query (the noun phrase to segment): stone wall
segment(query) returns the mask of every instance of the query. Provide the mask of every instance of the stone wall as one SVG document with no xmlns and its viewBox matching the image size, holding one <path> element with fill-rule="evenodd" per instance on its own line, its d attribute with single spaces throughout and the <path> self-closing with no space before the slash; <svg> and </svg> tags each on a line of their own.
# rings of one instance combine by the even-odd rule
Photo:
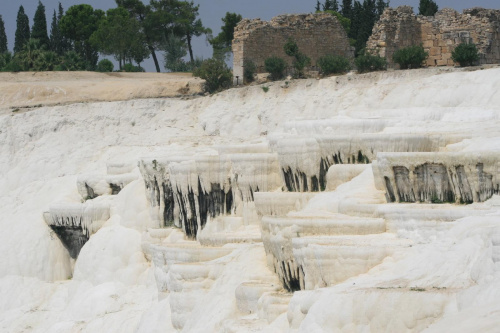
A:
<svg viewBox="0 0 500 333">
<path fill-rule="evenodd" d="M 379 22 L 375 25 L 372 35 L 367 44 L 367 48 L 387 58 L 390 67 L 395 67 L 392 57 L 395 51 L 401 48 L 413 45 L 422 45 L 429 54 L 426 64 L 428 66 L 453 66 L 454 62 L 451 58 L 451 53 L 457 45 L 463 42 L 471 42 L 477 45 L 480 55 L 480 64 L 491 64 L 500 63 L 500 10 L 491 10 L 479 8 L 467 9 L 461 14 L 454 10 L 447 8 L 440 11 L 433 17 L 428 17 L 414 14 L 411 6 L 402 6 L 395 9 L 391 8 L 386 9 Z"/>
<path fill-rule="evenodd" d="M 232 47 L 234 57 L 233 72 L 235 77 L 239 76 L 239 82 L 242 83 L 244 60 L 252 60 L 256 65 L 259 72 L 263 72 L 265 59 L 272 56 L 277 56 L 286 60 L 290 66 L 294 59 L 284 53 L 283 46 L 290 37 L 296 41 L 300 51 L 310 57 L 312 66 L 315 66 L 319 58 L 329 54 L 341 55 L 351 58 L 355 55 L 350 44 L 346 32 L 336 18 L 329 14 L 302 14 L 300 15 L 284 15 L 278 16 L 267 22 L 256 19 L 251 20 L 247 19 L 242 20 L 235 29 Z"/>
</svg>

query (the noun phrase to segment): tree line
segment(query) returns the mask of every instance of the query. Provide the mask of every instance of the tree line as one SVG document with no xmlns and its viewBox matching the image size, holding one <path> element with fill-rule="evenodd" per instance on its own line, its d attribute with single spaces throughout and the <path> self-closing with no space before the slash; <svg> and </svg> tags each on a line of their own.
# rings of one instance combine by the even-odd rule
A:
<svg viewBox="0 0 500 333">
<path fill-rule="evenodd" d="M 329 12 L 336 16 L 345 29 L 351 42 L 351 46 L 355 46 L 356 55 L 364 54 L 364 50 L 367 42 L 372 33 L 373 27 L 380 18 L 386 8 L 389 7 L 390 1 L 378 0 L 341 0 L 341 2 L 337 0 L 326 0 L 323 4 L 318 0 L 315 7 L 316 12 Z M 438 5 L 432 0 L 420 0 L 419 5 L 419 15 L 432 16 L 438 11 Z"/>
<path fill-rule="evenodd" d="M 99 54 L 113 56 L 119 64 L 119 70 L 142 71 L 141 64 L 147 58 L 152 57 L 157 72 L 162 71 L 158 54 L 162 52 L 164 68 L 170 71 L 190 71 L 202 61 L 194 57 L 192 45 L 193 38 L 205 35 L 214 49 L 214 55 L 221 58 L 229 52 L 235 26 L 241 19 L 241 15 L 228 12 L 222 20 L 224 24 L 220 34 L 213 38 L 211 29 L 204 26 L 199 16 L 199 5 L 195 5 L 193 1 L 165 0 L 151 0 L 147 6 L 140 0 L 115 0 L 117 7 L 104 12 L 87 4 L 73 5 L 65 12 L 61 4 L 54 10 L 49 32 L 44 4 L 39 0 L 32 26 L 23 6 L 19 7 L 17 16 L 14 48 L 12 54 L 8 49 L 4 22 L 0 14 L 0 70 L 6 71 L 79 70 L 95 70 L 99 68 Z M 183 60 L 189 54 L 189 60 Z"/>
<path fill-rule="evenodd" d="M 215 59 L 223 60 L 230 51 L 235 27 L 242 18 L 239 14 L 228 12 L 222 19 L 222 31 L 216 36 L 212 36 L 212 30 L 204 26 L 199 16 L 199 5 L 195 5 L 193 1 L 167 0 L 152 0 L 146 5 L 140 0 L 115 0 L 117 7 L 104 12 L 87 4 L 73 5 L 65 12 L 61 4 L 54 10 L 49 32 L 43 3 L 39 1 L 31 26 L 23 6 L 19 7 L 17 16 L 14 48 L 12 53 L 8 51 L 4 22 L 0 14 L 0 70 L 6 71 L 51 70 L 93 70 L 113 67 L 112 62 L 98 64 L 99 54 L 113 56 L 118 63 L 120 70 L 135 71 L 142 70 L 141 63 L 148 58 L 152 58 L 157 72 L 162 71 L 158 54 L 163 54 L 163 67 L 169 71 L 191 71 L 201 65 L 201 60 L 194 56 L 192 45 L 193 38 L 204 35 L 213 48 L 213 55 Z M 337 17 L 345 29 L 358 55 L 362 54 L 374 26 L 390 2 L 382 0 L 325 0 L 323 4 L 318 0 L 315 8 L 316 12 L 328 12 Z M 423 15 L 432 15 L 439 9 L 433 0 L 420 0 L 419 12 Z"/>
<path fill-rule="evenodd" d="M 326 0 L 323 4 L 318 0 L 315 8 L 316 12 L 329 12 L 337 16 L 337 17 L 344 27 L 350 40 L 352 46 L 354 46 L 356 51 L 356 56 L 362 53 L 370 36 L 371 36 L 373 27 L 383 13 L 383 12 L 389 5 L 389 1 L 379 0 L 366 0 L 362 1 L 344 0 L 340 3 L 336 0 Z"/>
</svg>

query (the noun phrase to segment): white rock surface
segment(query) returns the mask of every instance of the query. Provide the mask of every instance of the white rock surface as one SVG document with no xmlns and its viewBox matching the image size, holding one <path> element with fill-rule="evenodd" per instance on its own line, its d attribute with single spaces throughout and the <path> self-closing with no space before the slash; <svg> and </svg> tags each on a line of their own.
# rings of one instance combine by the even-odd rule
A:
<svg viewBox="0 0 500 333">
<path fill-rule="evenodd" d="M 391 332 L 496 331 L 500 323 L 498 302 L 500 274 L 500 213 L 499 196 L 470 205 L 386 204 L 385 188 L 378 186 L 376 167 L 351 168 L 344 163 L 358 164 L 358 151 L 371 163 L 380 152 L 409 154 L 409 161 L 415 152 L 453 153 L 467 160 L 472 156 L 494 154 L 500 150 L 500 68 L 468 72 L 436 69 L 391 72 L 294 81 L 285 90 L 276 82 L 266 94 L 258 86 L 229 90 L 213 96 L 193 99 L 155 99 L 75 104 L 36 108 L 27 112 L 0 112 L 0 238 L 0 330 L 7 332 L 223 332 L 250 331 L 275 332 Z M 182 189 L 178 199 L 191 189 L 198 192 L 198 175 L 207 180 L 201 189 L 236 177 L 242 186 L 239 195 L 248 205 L 208 221 L 201 242 L 187 239 L 179 229 L 159 229 L 161 207 L 151 206 L 160 191 L 149 191 L 143 186 L 161 177 Z M 76 181 L 82 175 L 108 175 L 93 179 L 102 186 L 108 177 L 137 172 L 138 161 L 143 161 L 142 179 L 126 182 L 119 194 L 99 197 L 90 202 L 109 204 L 109 219 L 87 241 L 75 263 L 45 222 L 42 214 L 58 203 L 82 204 Z M 306 175 L 309 184 L 313 176 L 325 178 L 327 192 L 288 193 L 283 170 L 289 167 Z M 286 274 L 294 277 L 295 294 L 268 287 Z M 335 164 L 332 154 L 340 155 L 344 164 L 321 170 L 321 158 L 331 156 L 330 164 Z M 172 163 L 172 169 L 153 170 L 155 160 Z M 279 261 L 290 263 L 283 272 L 276 268 Z M 499 169 L 489 165 L 487 173 L 497 176 Z M 304 190 L 302 177 L 293 180 Z M 263 243 L 254 236 L 261 232 Z"/>
</svg>

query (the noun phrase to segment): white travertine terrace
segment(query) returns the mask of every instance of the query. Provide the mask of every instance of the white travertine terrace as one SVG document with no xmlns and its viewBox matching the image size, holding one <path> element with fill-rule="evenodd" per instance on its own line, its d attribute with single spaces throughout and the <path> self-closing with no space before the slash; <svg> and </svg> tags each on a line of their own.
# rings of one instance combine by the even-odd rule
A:
<svg viewBox="0 0 500 333">
<path fill-rule="evenodd" d="M 157 99 L 42 107 L 0 117 L 0 162 L 0 215 L 2 260 L 0 266 L 0 331 L 30 330 L 48 332 L 349 332 L 431 332 L 464 331 L 497 332 L 500 308 L 500 197 L 498 193 L 500 138 L 500 69 L 466 70 L 448 68 L 338 76 L 319 80 L 294 80 L 287 84 L 270 82 L 267 94 L 258 86 L 233 89 L 211 96 L 188 99 Z M 85 184 L 98 196 L 92 199 Z M 120 183 L 120 191 L 112 191 L 115 184 Z"/>
<path fill-rule="evenodd" d="M 78 177 L 77 184 L 78 190 L 82 198 L 92 199 L 98 196 L 107 195 L 114 195 L 119 193 L 125 186 L 133 181 L 138 179 L 138 175 L 133 173 L 127 173 L 129 174 L 108 175 L 104 176 L 98 175 L 86 175 Z"/>
<path fill-rule="evenodd" d="M 375 165 L 376 184 L 377 188 L 386 192 L 388 202 L 432 202 L 430 201 L 470 203 L 487 201 L 495 194 L 499 194 L 500 186 L 500 154 L 496 152 L 468 152 L 463 153 L 380 153 L 377 157 L 377 161 Z"/>
<path fill-rule="evenodd" d="M 50 205 L 48 212 L 44 213 L 44 217 L 48 225 L 60 227 L 68 226 L 70 227 L 81 228 L 83 233 L 88 237 L 96 232 L 101 227 L 104 222 L 108 220 L 110 216 L 109 209 L 110 209 L 109 204 L 101 204 L 88 202 L 90 203 L 78 204 L 67 204 L 63 203 Z"/>
</svg>

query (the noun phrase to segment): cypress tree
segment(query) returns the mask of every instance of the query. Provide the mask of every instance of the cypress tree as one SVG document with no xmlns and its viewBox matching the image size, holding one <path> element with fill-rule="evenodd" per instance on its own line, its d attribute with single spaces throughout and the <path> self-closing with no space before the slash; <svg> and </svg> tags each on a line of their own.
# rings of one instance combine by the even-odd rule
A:
<svg viewBox="0 0 500 333">
<path fill-rule="evenodd" d="M 47 24 L 45 12 L 45 6 L 39 1 L 37 9 L 35 13 L 33 26 L 31 33 L 31 38 L 39 40 L 41 47 L 49 47 L 49 39 L 47 33 Z"/>
<path fill-rule="evenodd" d="M 333 0 L 332 3 L 332 10 L 336 12 L 339 12 L 339 5 L 337 0 Z"/>
<path fill-rule="evenodd" d="M 346 17 L 347 18 L 352 19 L 352 0 L 343 0 L 342 3 L 342 10 L 341 12 L 342 16 Z"/>
<path fill-rule="evenodd" d="M 381 15 L 382 15 L 386 8 L 389 7 L 389 2 L 390 1 L 386 2 L 383 0 L 377 0 L 377 5 L 376 3 L 377 11 L 377 15 L 379 19 Z"/>
<path fill-rule="evenodd" d="M 15 34 L 15 38 L 14 51 L 16 53 L 22 50 L 24 46 L 30 38 L 29 18 L 25 13 L 22 5 L 21 5 L 18 12 L 17 17 L 17 26 Z"/>
<path fill-rule="evenodd" d="M 7 37 L 6 35 L 4 22 L 2 17 L 0 14 L 0 54 L 5 53 L 8 51 L 7 44 Z"/>
<path fill-rule="evenodd" d="M 326 0 L 324 5 L 323 6 L 323 11 L 325 11 L 329 10 L 337 12 L 339 11 L 339 7 L 338 2 L 337 0 Z"/>
<path fill-rule="evenodd" d="M 60 46 L 60 54 L 64 54 L 72 49 L 71 45 L 68 39 L 64 36 L 60 30 L 60 26 L 61 18 L 62 18 L 64 14 L 64 10 L 62 6 L 61 2 L 59 2 L 57 20 L 57 28 L 59 33 L 60 41 L 59 40 Z"/>
<path fill-rule="evenodd" d="M 61 49 L 61 34 L 60 34 L 58 21 L 56 12 L 54 9 L 53 16 L 51 25 L 50 42 L 50 49 L 60 55 L 62 54 Z"/>
</svg>

